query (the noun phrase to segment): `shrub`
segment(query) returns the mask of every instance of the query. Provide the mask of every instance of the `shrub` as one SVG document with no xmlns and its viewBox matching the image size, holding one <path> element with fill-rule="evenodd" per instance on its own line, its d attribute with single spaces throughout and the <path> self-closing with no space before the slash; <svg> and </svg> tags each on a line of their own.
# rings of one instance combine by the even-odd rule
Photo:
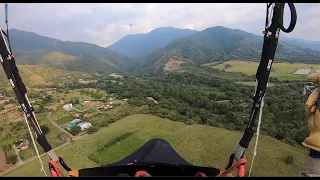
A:
<svg viewBox="0 0 320 180">
<path fill-rule="evenodd" d="M 293 164 L 294 160 L 293 156 L 287 156 L 285 160 L 285 163 L 288 164 Z"/>
<path fill-rule="evenodd" d="M 87 130 L 88 134 L 93 134 L 98 131 L 98 129 L 95 125 L 95 127 L 91 127 Z"/>
<path fill-rule="evenodd" d="M 17 161 L 17 156 L 15 155 L 9 155 L 11 156 L 6 156 L 6 160 L 7 164 L 15 164 Z"/>
<path fill-rule="evenodd" d="M 75 136 L 81 132 L 81 128 L 79 126 L 75 126 L 71 128 L 70 129 L 70 133 Z"/>
<path fill-rule="evenodd" d="M 102 121 L 100 124 L 101 127 L 107 127 L 109 124 L 109 122 L 107 121 Z"/>
<path fill-rule="evenodd" d="M 41 129 L 43 134 L 45 135 L 49 133 L 50 131 L 50 129 L 45 125 L 41 125 L 40 127 Z"/>
</svg>

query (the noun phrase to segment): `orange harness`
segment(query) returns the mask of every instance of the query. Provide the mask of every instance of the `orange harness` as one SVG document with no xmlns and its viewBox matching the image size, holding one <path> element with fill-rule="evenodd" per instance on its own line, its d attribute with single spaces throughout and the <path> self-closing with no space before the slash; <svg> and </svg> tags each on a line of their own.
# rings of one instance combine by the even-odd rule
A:
<svg viewBox="0 0 320 180">
<path fill-rule="evenodd" d="M 229 168 L 223 171 L 218 175 L 215 177 L 229 177 L 230 175 L 232 176 L 232 174 L 229 173 L 233 171 L 235 171 L 233 170 L 238 169 L 237 176 L 240 177 L 244 177 L 245 175 L 245 163 L 248 161 L 244 158 L 241 158 L 243 159 L 238 160 L 236 164 Z"/>
</svg>

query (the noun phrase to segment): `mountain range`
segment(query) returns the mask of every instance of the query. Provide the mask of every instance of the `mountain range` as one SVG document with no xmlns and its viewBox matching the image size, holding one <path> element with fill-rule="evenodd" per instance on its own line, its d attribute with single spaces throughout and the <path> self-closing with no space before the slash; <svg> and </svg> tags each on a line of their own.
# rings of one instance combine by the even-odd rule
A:
<svg viewBox="0 0 320 180">
<path fill-rule="evenodd" d="M 216 26 L 200 31 L 172 28 L 168 27 L 156 29 L 146 34 L 139 34 L 126 36 L 115 43 L 106 48 L 97 45 L 84 42 L 78 42 L 64 41 L 39 35 L 32 32 L 21 31 L 16 29 L 9 29 L 12 48 L 19 65 L 44 65 L 59 69 L 87 72 L 141 72 L 171 70 L 179 69 L 183 65 L 199 65 L 207 63 L 230 60 L 260 60 L 263 41 L 263 37 L 237 29 L 232 29 L 220 26 Z M 320 51 L 316 50 L 320 43 L 296 39 L 290 39 L 280 35 L 280 39 L 277 50 L 275 60 L 277 61 L 315 63 L 319 62 L 320 58 Z"/>
<path fill-rule="evenodd" d="M 220 26 L 215 26 L 196 33 L 192 35 L 176 39 L 171 42 L 164 47 L 156 51 L 151 52 L 143 58 L 130 69 L 134 72 L 136 71 L 140 72 L 157 71 L 176 69 L 183 65 L 199 65 L 214 62 L 232 60 L 260 60 L 263 44 L 263 37 L 237 29 L 232 29 Z M 320 59 L 320 52 L 318 51 L 293 45 L 279 40 L 275 58 L 276 61 L 310 63 L 317 63 Z"/>
<path fill-rule="evenodd" d="M 76 70 L 86 72 L 122 72 L 132 64 L 133 60 L 125 55 L 106 48 L 101 47 L 97 45 L 83 42 L 78 42 L 64 41 L 39 35 L 32 32 L 21 31 L 16 29 L 10 29 L 9 32 L 11 45 L 18 64 L 45 65 L 60 69 L 69 70 Z"/>
<path fill-rule="evenodd" d="M 281 41 L 286 42 L 286 43 L 301 47 L 306 48 L 312 49 L 313 50 L 320 51 L 320 42 L 318 41 L 312 41 L 300 39 L 294 38 L 288 38 L 284 36 L 282 36 L 281 39 Z"/>
</svg>

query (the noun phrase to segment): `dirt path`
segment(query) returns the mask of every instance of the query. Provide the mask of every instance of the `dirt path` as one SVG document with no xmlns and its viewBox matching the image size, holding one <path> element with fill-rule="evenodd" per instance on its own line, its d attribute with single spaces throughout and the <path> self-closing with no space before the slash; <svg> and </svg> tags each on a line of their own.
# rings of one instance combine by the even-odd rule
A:
<svg viewBox="0 0 320 180">
<path fill-rule="evenodd" d="M 73 109 L 79 112 L 85 112 L 80 110 L 79 110 L 73 107 Z"/>
</svg>

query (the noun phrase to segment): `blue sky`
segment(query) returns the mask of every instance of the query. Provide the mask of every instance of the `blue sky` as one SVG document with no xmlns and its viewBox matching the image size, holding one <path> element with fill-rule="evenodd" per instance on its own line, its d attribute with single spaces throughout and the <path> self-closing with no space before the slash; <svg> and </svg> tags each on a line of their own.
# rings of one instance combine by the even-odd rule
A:
<svg viewBox="0 0 320 180">
<path fill-rule="evenodd" d="M 161 27 L 168 27 L 185 28 L 199 30 L 203 30 L 209 27 L 218 26 L 241 29 L 256 34 L 260 34 L 264 28 L 266 8 L 266 3 L 256 3 L 252 4 L 242 3 L 238 4 L 232 3 L 173 3 L 115 3 L 98 3 L 94 4 L 80 3 L 65 4 L 37 3 L 9 3 L 9 28 L 15 28 L 20 30 L 31 31 L 41 35 L 64 40 L 88 42 L 96 44 L 105 47 L 115 42 L 124 36 L 130 34 L 147 33 L 156 28 Z M 282 33 L 281 35 L 292 38 L 320 41 L 320 4 L 314 3 L 295 3 L 298 16 L 297 24 L 295 29 L 291 34 Z M 288 27 L 289 19 L 289 11 L 287 6 L 285 12 L 285 23 Z M 0 14 L 4 14 L 4 8 L 0 8 Z M 4 29 L 4 18 L 0 24 Z"/>
</svg>

